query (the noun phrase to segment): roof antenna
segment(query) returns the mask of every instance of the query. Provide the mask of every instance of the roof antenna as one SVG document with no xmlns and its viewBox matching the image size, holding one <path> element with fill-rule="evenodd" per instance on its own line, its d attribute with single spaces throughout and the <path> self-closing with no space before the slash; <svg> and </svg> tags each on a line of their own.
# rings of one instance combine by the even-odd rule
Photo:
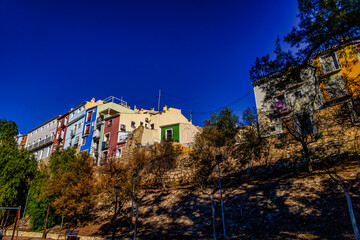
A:
<svg viewBox="0 0 360 240">
<path fill-rule="evenodd" d="M 159 90 L 158 103 L 158 111 L 159 113 L 160 105 L 161 91 L 162 90 Z"/>
</svg>

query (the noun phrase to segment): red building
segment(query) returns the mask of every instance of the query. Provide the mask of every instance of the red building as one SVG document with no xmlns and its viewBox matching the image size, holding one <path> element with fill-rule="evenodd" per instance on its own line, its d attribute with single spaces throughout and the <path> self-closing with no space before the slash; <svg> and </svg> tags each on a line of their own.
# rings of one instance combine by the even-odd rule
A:
<svg viewBox="0 0 360 240">
<path fill-rule="evenodd" d="M 118 114 L 114 114 L 104 119 L 104 135 L 103 137 L 101 158 L 102 162 L 106 161 L 107 158 L 115 158 L 113 157 L 119 158 L 121 157 L 122 147 L 123 149 L 126 145 L 127 144 L 123 141 L 119 140 L 119 131 L 120 115 Z"/>
<path fill-rule="evenodd" d="M 68 112 L 58 118 L 58 124 L 56 129 L 54 142 L 53 145 L 53 152 L 58 146 L 60 150 L 63 150 L 66 133 L 68 122 L 69 117 L 68 116 Z"/>
</svg>

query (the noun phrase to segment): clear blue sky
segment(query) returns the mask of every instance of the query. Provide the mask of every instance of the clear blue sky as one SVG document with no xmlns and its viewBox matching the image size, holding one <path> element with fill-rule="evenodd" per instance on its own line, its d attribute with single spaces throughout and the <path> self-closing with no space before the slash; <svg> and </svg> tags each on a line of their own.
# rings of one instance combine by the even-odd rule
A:
<svg viewBox="0 0 360 240">
<path fill-rule="evenodd" d="M 195 124 L 202 125 L 202 121 L 209 118 L 209 112 L 214 110 L 213 106 L 224 106 L 248 93 L 253 88 L 249 79 L 249 70 L 256 57 L 272 52 L 277 35 L 282 37 L 296 24 L 297 0 L 214 1 L 208 0 L 201 1 L 157 0 L 114 1 L 16 0 L 0 0 L 0 77 L 1 85 L 0 102 L 0 118 L 16 121 L 21 132 L 25 133 L 40 124 L 57 115 L 62 114 L 83 102 L 92 98 L 101 99 L 111 95 L 124 98 L 127 102 L 144 108 L 157 107 L 157 96 L 160 88 L 163 93 L 162 103 L 182 109 L 185 116 L 189 117 L 190 109 L 194 112 L 193 119 Z M 238 114 L 248 106 L 254 106 L 254 94 L 250 93 L 240 101 L 230 107 Z M 173 96 L 193 101 L 189 102 L 178 99 Z M 210 106 L 199 105 L 192 102 L 199 102 Z M 141 103 L 144 99 L 151 99 Z"/>
</svg>

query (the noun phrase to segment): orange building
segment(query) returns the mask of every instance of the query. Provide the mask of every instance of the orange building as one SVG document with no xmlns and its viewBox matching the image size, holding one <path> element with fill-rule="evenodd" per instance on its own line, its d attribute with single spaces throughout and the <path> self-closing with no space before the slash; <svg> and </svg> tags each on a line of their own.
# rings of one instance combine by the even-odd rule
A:
<svg viewBox="0 0 360 240">
<path fill-rule="evenodd" d="M 317 70 L 316 72 L 319 80 L 323 99 L 325 105 L 335 104 L 351 97 L 355 98 L 360 95 L 360 40 L 356 39 L 345 44 L 338 45 L 317 53 L 313 55 L 313 60 Z"/>
</svg>

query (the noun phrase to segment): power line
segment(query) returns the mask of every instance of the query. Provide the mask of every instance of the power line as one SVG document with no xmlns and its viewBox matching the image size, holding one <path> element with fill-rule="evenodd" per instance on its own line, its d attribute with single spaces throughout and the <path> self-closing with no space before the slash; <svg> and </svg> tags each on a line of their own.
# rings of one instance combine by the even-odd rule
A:
<svg viewBox="0 0 360 240">
<path fill-rule="evenodd" d="M 144 102 L 157 98 L 159 97 L 157 96 L 149 98 L 148 99 L 140 100 L 139 101 L 128 104 L 129 105 L 133 105 Z"/>
<path fill-rule="evenodd" d="M 201 103 L 191 100 L 179 97 L 173 95 L 165 92 L 162 93 L 165 94 L 174 98 L 176 98 L 180 100 L 190 102 L 196 104 L 205 106 L 213 108 L 219 108 L 219 106 L 215 106 L 202 103 Z"/>
<path fill-rule="evenodd" d="M 211 111 L 201 112 L 193 112 L 194 115 L 198 115 L 209 114 L 217 111 L 223 108 L 225 108 L 235 104 L 239 102 L 249 95 L 254 91 L 252 89 L 237 99 L 222 107 L 218 107 L 218 108 Z"/>
</svg>

